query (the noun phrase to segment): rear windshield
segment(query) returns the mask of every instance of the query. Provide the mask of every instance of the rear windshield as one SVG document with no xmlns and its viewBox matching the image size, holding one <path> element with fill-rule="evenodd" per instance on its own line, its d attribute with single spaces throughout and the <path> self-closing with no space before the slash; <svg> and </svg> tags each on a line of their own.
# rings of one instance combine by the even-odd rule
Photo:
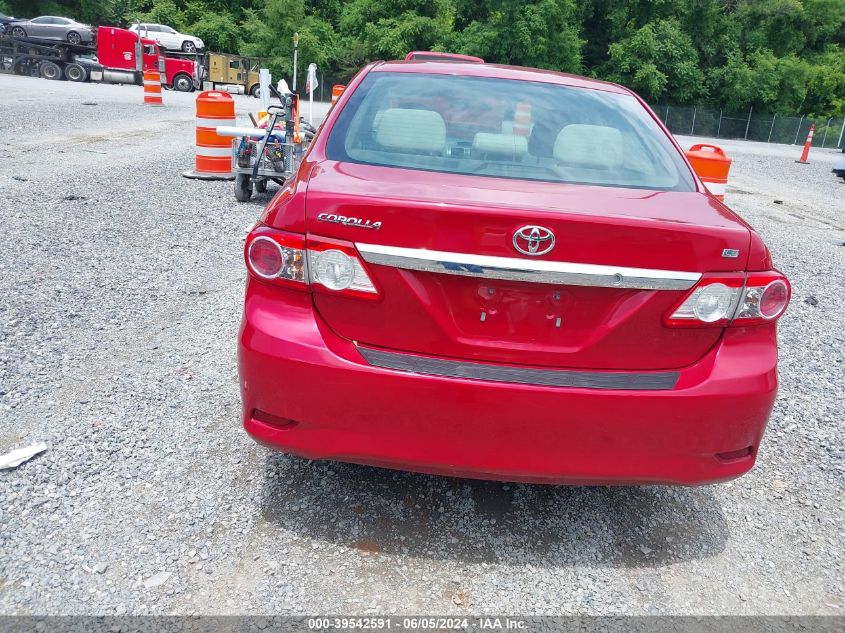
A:
<svg viewBox="0 0 845 633">
<path fill-rule="evenodd" d="M 640 103 L 633 96 L 545 83 L 435 74 L 370 72 L 354 92 L 332 129 L 327 144 L 327 158 L 340 161 L 441 172 L 532 180 L 679 191 L 695 191 L 691 175 L 678 152 Z"/>
</svg>

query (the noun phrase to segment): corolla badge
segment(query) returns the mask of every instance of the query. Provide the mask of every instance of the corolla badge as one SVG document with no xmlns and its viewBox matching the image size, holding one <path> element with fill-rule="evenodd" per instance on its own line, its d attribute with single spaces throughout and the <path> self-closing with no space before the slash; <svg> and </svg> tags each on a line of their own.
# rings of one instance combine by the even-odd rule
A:
<svg viewBox="0 0 845 633">
<path fill-rule="evenodd" d="M 316 217 L 320 221 L 335 223 L 358 228 L 379 230 L 382 225 L 382 221 L 372 221 L 368 219 L 364 219 L 355 217 L 350 217 L 329 213 L 321 213 Z"/>
<path fill-rule="evenodd" d="M 516 230 L 513 236 L 513 246 L 520 253 L 531 256 L 540 256 L 548 253 L 554 248 L 555 242 L 555 237 L 553 233 L 550 229 L 541 226 L 531 225 L 527 225 Z"/>
</svg>

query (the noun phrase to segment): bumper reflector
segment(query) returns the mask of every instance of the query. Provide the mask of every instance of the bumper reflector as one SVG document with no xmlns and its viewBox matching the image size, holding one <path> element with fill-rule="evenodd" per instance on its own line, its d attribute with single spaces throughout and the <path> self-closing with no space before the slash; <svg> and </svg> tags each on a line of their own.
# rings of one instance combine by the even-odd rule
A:
<svg viewBox="0 0 845 633">
<path fill-rule="evenodd" d="M 359 351 L 370 365 L 383 368 L 446 377 L 541 386 L 623 390 L 672 390 L 679 379 L 679 372 L 609 372 L 571 371 L 527 368 L 440 359 L 359 347 Z"/>
<path fill-rule="evenodd" d="M 723 461 L 734 461 L 748 457 L 753 454 L 753 446 L 749 446 L 739 450 L 721 453 L 717 453 L 716 456 L 719 459 Z"/>
<path fill-rule="evenodd" d="M 292 420 L 273 415 L 258 409 L 253 409 L 251 416 L 253 420 L 278 428 L 289 428 L 295 426 L 296 422 Z"/>
</svg>

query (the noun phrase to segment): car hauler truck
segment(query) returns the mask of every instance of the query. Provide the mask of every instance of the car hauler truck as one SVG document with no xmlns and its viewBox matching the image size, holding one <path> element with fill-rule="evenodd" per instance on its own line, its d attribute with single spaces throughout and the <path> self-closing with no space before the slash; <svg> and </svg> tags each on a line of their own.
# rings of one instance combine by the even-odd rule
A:
<svg viewBox="0 0 845 633">
<path fill-rule="evenodd" d="M 142 84 L 143 70 L 157 69 L 161 72 L 163 84 L 176 90 L 191 91 L 200 87 L 200 65 L 192 60 L 165 57 L 156 41 L 137 37 L 132 31 L 113 27 L 98 27 L 96 42 L 91 45 L 75 45 L 65 42 L 26 37 L 16 38 L 6 35 L 0 35 L 0 67 L 4 71 L 56 80 L 65 78 L 70 81 L 79 82 L 91 81 L 96 82 Z"/>
</svg>

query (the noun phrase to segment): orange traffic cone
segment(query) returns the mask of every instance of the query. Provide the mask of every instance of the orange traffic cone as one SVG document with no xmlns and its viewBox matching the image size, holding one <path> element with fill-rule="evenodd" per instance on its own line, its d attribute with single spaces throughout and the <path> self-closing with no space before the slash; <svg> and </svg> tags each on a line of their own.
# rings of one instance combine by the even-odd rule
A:
<svg viewBox="0 0 845 633">
<path fill-rule="evenodd" d="M 695 144 L 685 153 L 696 173 L 710 193 L 719 200 L 724 202 L 727 183 L 732 161 L 720 147 L 709 144 Z"/>
<path fill-rule="evenodd" d="M 532 119 L 532 108 L 530 104 L 522 102 L 516 104 L 514 116 L 512 133 L 515 135 L 524 136 L 526 137 L 530 135 Z"/>
<path fill-rule="evenodd" d="M 814 134 L 815 125 L 811 124 L 805 144 L 800 159 L 794 162 L 805 164 L 809 164 L 808 157 Z"/>
<path fill-rule="evenodd" d="M 229 93 L 215 90 L 201 92 L 196 99 L 196 129 L 195 168 L 181 174 L 187 178 L 209 180 L 231 180 L 235 177 L 232 171 L 233 138 L 220 136 L 216 132 L 217 126 L 234 126 L 236 119 L 234 101 Z"/>
<path fill-rule="evenodd" d="M 163 106 L 162 91 L 161 87 L 160 74 L 158 70 L 153 69 L 151 70 L 145 70 L 143 74 L 143 103 L 146 105 L 159 106 Z"/>
</svg>

